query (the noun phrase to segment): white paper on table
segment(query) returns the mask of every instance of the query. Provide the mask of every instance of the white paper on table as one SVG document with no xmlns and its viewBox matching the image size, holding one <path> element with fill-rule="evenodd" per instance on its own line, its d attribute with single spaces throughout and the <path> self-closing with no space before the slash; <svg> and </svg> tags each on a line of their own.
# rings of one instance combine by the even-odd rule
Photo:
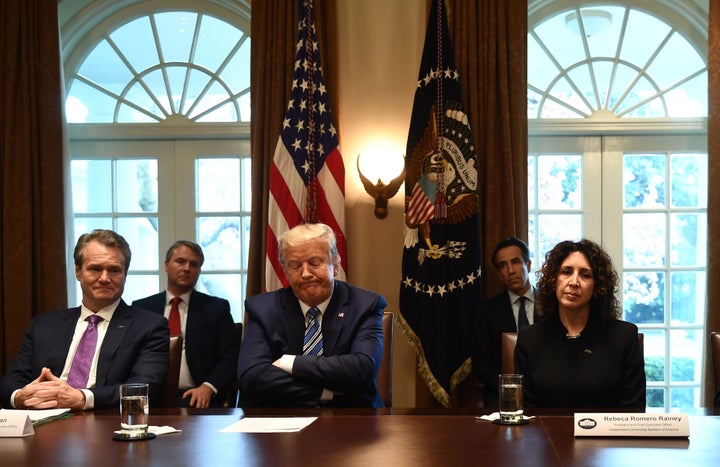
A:
<svg viewBox="0 0 720 467">
<path fill-rule="evenodd" d="M 277 433 L 298 432 L 315 421 L 318 417 L 255 417 L 253 418 L 244 418 L 220 430 L 220 432 L 261 433 Z"/>
</svg>

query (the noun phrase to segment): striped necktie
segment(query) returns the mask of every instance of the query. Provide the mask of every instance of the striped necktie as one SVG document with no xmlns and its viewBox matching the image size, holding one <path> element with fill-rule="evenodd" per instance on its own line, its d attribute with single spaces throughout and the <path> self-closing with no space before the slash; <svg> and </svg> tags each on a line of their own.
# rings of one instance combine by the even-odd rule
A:
<svg viewBox="0 0 720 467">
<path fill-rule="evenodd" d="M 316 307 L 310 308 L 307 313 L 308 320 L 305 331 L 303 347 L 303 355 L 322 355 L 323 349 L 322 332 L 321 334 L 320 324 L 317 318 L 319 311 Z"/>
</svg>

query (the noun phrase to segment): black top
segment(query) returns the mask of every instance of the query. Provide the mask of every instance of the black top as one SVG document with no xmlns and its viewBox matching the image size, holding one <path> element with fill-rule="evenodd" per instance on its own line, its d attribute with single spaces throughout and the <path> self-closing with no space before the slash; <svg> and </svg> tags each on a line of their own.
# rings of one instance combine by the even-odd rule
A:
<svg viewBox="0 0 720 467">
<path fill-rule="evenodd" d="M 646 384 L 644 368 L 643 350 L 638 340 L 638 331 L 634 324 L 619 320 L 600 320 L 591 318 L 579 337 L 573 339 L 566 337 L 567 331 L 557 317 L 520 329 L 515 354 L 515 372 L 523 374 L 525 405 L 544 407 L 575 407 L 598 408 L 607 407 L 645 409 L 646 397 Z"/>
</svg>

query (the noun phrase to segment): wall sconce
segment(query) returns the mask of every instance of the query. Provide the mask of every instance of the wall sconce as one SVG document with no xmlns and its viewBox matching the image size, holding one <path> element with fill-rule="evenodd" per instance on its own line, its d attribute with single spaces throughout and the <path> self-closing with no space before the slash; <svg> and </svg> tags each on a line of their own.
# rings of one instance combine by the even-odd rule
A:
<svg viewBox="0 0 720 467">
<path fill-rule="evenodd" d="M 388 213 L 388 200 L 395 195 L 405 180 L 405 169 L 403 160 L 403 168 L 401 173 L 387 184 L 382 181 L 383 176 L 378 176 L 378 181 L 374 184 L 360 171 L 360 155 L 358 155 L 356 162 L 359 176 L 366 191 L 375 201 L 374 215 L 379 219 L 385 218 Z"/>
</svg>

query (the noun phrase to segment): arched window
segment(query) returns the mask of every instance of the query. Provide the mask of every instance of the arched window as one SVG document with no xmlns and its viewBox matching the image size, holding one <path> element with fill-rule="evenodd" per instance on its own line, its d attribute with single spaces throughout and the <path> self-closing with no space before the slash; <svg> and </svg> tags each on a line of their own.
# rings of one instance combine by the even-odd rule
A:
<svg viewBox="0 0 720 467">
<path fill-rule="evenodd" d="M 707 146 L 705 133 L 707 112 L 707 13 L 693 3 L 672 0 L 608 2 L 529 1 L 528 67 L 529 167 L 529 237 L 535 265 L 541 265 L 546 251 L 561 240 L 586 237 L 601 242 L 613 258 L 623 282 L 624 319 L 636 323 L 644 334 L 648 407 L 686 407 L 699 405 L 703 366 L 707 223 Z"/>
<path fill-rule="evenodd" d="M 246 2 L 216 1 L 200 2 L 162 0 L 154 2 L 88 2 L 76 12 L 62 10 L 75 8 L 79 3 L 60 4 L 67 95 L 66 114 L 69 122 L 73 218 L 70 244 L 82 233 L 97 228 L 113 228 L 129 241 L 133 256 L 123 299 L 131 301 L 157 292 L 165 287 L 164 259 L 166 249 L 177 239 L 195 240 L 203 247 L 206 259 L 197 289 L 229 299 L 235 320 L 241 322 L 246 277 L 250 214 L 250 37 L 249 6 Z M 70 303 L 79 302 L 79 288 L 70 269 Z"/>
</svg>

